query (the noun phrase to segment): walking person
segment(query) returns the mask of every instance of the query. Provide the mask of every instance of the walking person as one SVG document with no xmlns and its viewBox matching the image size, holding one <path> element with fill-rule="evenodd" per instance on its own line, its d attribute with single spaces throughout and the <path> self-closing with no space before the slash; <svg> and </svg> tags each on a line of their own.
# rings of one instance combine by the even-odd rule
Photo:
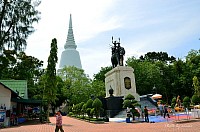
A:
<svg viewBox="0 0 200 132">
<path fill-rule="evenodd" d="M 168 118 L 170 118 L 168 111 L 168 106 L 166 105 L 164 105 L 164 119 L 167 113 Z"/>
<path fill-rule="evenodd" d="M 148 110 L 146 105 L 144 108 L 145 121 L 145 122 L 149 122 L 148 114 Z"/>
<path fill-rule="evenodd" d="M 64 131 L 62 127 L 62 116 L 60 111 L 58 111 L 55 116 L 56 116 L 56 125 L 55 132 L 58 132 L 60 129 L 61 132 L 65 132 Z"/>
</svg>

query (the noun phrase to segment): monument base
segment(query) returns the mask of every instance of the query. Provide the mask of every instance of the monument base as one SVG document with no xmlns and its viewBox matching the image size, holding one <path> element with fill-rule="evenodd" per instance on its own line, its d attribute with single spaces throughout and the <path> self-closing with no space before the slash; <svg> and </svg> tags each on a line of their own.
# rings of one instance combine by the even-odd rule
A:
<svg viewBox="0 0 200 132">
<path fill-rule="evenodd" d="M 123 96 L 116 97 L 112 96 L 111 97 L 107 97 L 106 100 L 107 109 L 106 112 L 108 117 L 111 118 L 115 116 L 122 110 L 123 106 Z"/>
<path fill-rule="evenodd" d="M 112 89 L 113 89 L 114 92 L 113 93 L 114 96 L 124 96 L 124 97 L 128 95 L 129 94 L 133 95 L 137 101 L 140 101 L 140 97 L 139 96 L 136 92 L 135 77 L 134 73 L 134 69 L 130 67 L 124 66 L 117 66 L 110 71 L 105 74 L 105 81 L 106 93 L 106 97 L 109 97 L 109 90 Z"/>
</svg>

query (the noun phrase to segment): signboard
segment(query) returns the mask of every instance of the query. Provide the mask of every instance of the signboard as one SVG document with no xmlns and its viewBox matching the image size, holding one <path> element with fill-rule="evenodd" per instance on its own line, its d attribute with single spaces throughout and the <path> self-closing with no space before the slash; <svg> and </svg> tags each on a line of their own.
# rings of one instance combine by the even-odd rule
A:
<svg viewBox="0 0 200 132">
<path fill-rule="evenodd" d="M 130 88 L 131 90 L 131 79 L 129 77 L 125 77 L 124 80 L 124 82 L 125 88 L 129 90 Z"/>
<path fill-rule="evenodd" d="M 2 109 L 0 109 L 0 122 L 4 122 L 6 115 L 6 111 Z"/>
</svg>

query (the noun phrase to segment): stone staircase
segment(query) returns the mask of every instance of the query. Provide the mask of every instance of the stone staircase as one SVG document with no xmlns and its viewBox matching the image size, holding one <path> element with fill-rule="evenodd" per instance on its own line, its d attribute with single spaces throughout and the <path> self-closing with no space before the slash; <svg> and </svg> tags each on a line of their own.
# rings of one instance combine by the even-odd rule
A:
<svg viewBox="0 0 200 132">
<path fill-rule="evenodd" d="M 141 98 L 139 102 L 138 102 L 141 106 L 143 109 L 145 105 L 146 106 L 147 106 L 148 109 L 157 109 L 157 107 L 155 105 L 145 98 L 142 99 Z M 115 116 L 113 117 L 116 118 L 126 118 L 126 109 L 125 109 L 120 112 Z"/>
<path fill-rule="evenodd" d="M 138 102 L 140 103 L 138 104 L 140 104 L 143 109 L 145 105 L 146 106 L 147 106 L 148 109 L 156 109 L 156 106 L 149 101 L 147 100 L 142 100 Z"/>
</svg>

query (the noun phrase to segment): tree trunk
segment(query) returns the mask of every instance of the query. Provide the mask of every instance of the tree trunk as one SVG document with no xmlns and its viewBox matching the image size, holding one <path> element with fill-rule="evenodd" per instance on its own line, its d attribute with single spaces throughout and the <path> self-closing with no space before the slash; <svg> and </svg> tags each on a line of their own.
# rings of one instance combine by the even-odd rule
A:
<svg viewBox="0 0 200 132">
<path fill-rule="evenodd" d="M 135 119 L 135 116 L 134 111 L 132 114 L 133 118 L 132 116 L 134 122 Z"/>
<path fill-rule="evenodd" d="M 52 112 L 54 116 L 55 112 L 56 107 L 51 105 L 52 107 Z"/>
<path fill-rule="evenodd" d="M 50 102 L 48 102 L 47 109 L 47 114 L 46 112 L 47 116 L 47 122 L 51 122 L 49 120 L 49 112 Z"/>
</svg>

